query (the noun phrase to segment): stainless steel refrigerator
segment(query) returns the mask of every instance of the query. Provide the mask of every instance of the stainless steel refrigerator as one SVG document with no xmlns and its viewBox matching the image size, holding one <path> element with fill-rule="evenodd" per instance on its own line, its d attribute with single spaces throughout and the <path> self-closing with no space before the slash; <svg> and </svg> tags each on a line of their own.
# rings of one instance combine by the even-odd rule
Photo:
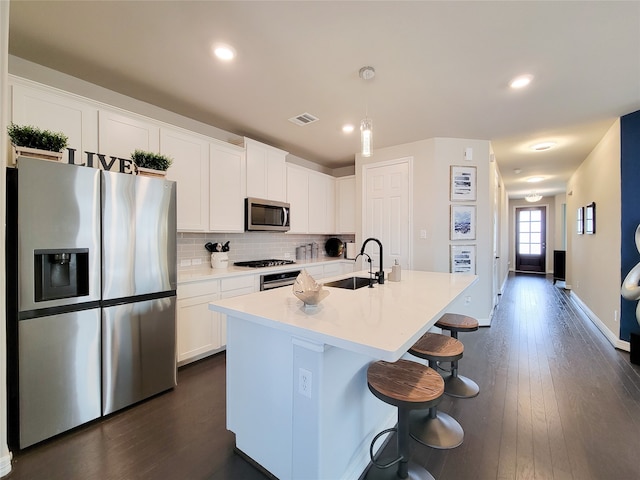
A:
<svg viewBox="0 0 640 480">
<path fill-rule="evenodd" d="M 7 316 L 9 439 L 13 448 L 24 448 L 172 387 L 176 385 L 175 343 L 176 236 L 174 182 L 101 171 L 96 169 L 22 157 L 18 159 L 18 168 L 7 170 Z"/>
</svg>

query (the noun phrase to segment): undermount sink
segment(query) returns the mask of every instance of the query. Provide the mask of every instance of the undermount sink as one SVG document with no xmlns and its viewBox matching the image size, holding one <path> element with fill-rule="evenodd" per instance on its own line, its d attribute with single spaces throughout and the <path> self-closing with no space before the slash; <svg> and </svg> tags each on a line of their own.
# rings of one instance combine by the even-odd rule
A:
<svg viewBox="0 0 640 480">
<path fill-rule="evenodd" d="M 349 277 L 346 278 L 330 282 L 324 284 L 324 286 L 329 287 L 341 288 L 346 289 L 355 290 L 369 285 L 369 279 L 361 277 Z"/>
</svg>

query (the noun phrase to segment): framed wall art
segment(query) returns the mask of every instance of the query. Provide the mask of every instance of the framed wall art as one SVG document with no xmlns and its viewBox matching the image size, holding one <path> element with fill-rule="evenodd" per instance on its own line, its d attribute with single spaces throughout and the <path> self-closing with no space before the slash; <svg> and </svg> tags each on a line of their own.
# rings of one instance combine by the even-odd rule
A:
<svg viewBox="0 0 640 480">
<path fill-rule="evenodd" d="M 584 232 L 584 207 L 580 207 L 577 209 L 576 216 L 576 231 L 578 235 L 582 235 Z"/>
<path fill-rule="evenodd" d="M 595 213 L 596 215 L 595 202 L 593 202 L 586 206 L 585 209 L 584 228 L 586 234 L 595 234 L 596 230 Z"/>
<path fill-rule="evenodd" d="M 475 240 L 476 228 L 476 209 L 475 205 L 451 205 L 450 234 L 450 240 Z"/>
<path fill-rule="evenodd" d="M 476 245 L 450 245 L 450 273 L 476 274 Z"/>
<path fill-rule="evenodd" d="M 476 173 L 477 169 L 473 166 L 450 166 L 450 201 L 475 201 L 477 196 L 476 189 Z"/>
</svg>

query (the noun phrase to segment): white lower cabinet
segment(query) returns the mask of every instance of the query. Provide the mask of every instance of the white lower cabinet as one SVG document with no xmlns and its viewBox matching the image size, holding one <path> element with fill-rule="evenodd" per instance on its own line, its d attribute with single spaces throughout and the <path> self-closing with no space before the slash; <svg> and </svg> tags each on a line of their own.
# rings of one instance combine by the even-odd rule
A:
<svg viewBox="0 0 640 480">
<path fill-rule="evenodd" d="M 208 304 L 220 298 L 218 279 L 177 286 L 177 360 L 178 366 L 183 365 L 220 351 L 224 348 L 223 334 L 226 330 L 226 325 L 222 325 L 221 314 L 209 310 Z"/>
<path fill-rule="evenodd" d="M 341 269 L 341 265 L 338 263 L 332 263 L 324 266 L 323 274 L 324 278 L 326 278 L 336 276 L 341 274 L 342 273 Z"/>
<path fill-rule="evenodd" d="M 355 271 L 355 267 L 356 263 L 353 261 L 344 261 L 339 264 L 341 269 L 340 274 L 352 273 Z"/>
<path fill-rule="evenodd" d="M 259 275 L 247 275 L 236 277 L 226 278 L 221 280 L 220 299 L 224 299 L 253 293 L 259 290 Z M 226 315 L 220 313 L 221 339 L 223 345 L 226 345 Z"/>
</svg>

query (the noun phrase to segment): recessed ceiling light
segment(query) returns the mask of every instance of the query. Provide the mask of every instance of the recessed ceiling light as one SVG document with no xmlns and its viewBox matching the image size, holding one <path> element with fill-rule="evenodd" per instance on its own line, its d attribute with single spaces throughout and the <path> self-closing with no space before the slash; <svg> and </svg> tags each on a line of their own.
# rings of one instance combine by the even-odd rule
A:
<svg viewBox="0 0 640 480">
<path fill-rule="evenodd" d="M 222 60 L 227 61 L 234 59 L 236 55 L 235 49 L 229 45 L 223 44 L 217 44 L 212 47 L 214 55 L 218 58 Z"/>
<path fill-rule="evenodd" d="M 525 87 L 529 85 L 533 79 L 533 75 L 527 74 L 526 75 L 522 75 L 515 78 L 511 80 L 510 84 L 509 84 L 511 88 L 516 89 L 520 89 Z"/>
<path fill-rule="evenodd" d="M 532 150 L 537 151 L 544 151 L 552 148 L 557 145 L 556 144 L 555 142 L 542 142 L 530 146 L 529 148 Z"/>
<path fill-rule="evenodd" d="M 530 183 L 536 183 L 540 182 L 544 180 L 544 177 L 531 177 L 526 180 L 526 181 Z"/>
<path fill-rule="evenodd" d="M 354 130 L 354 125 L 350 124 L 345 124 L 342 128 L 343 133 L 348 134 L 348 133 L 352 133 Z"/>
</svg>

